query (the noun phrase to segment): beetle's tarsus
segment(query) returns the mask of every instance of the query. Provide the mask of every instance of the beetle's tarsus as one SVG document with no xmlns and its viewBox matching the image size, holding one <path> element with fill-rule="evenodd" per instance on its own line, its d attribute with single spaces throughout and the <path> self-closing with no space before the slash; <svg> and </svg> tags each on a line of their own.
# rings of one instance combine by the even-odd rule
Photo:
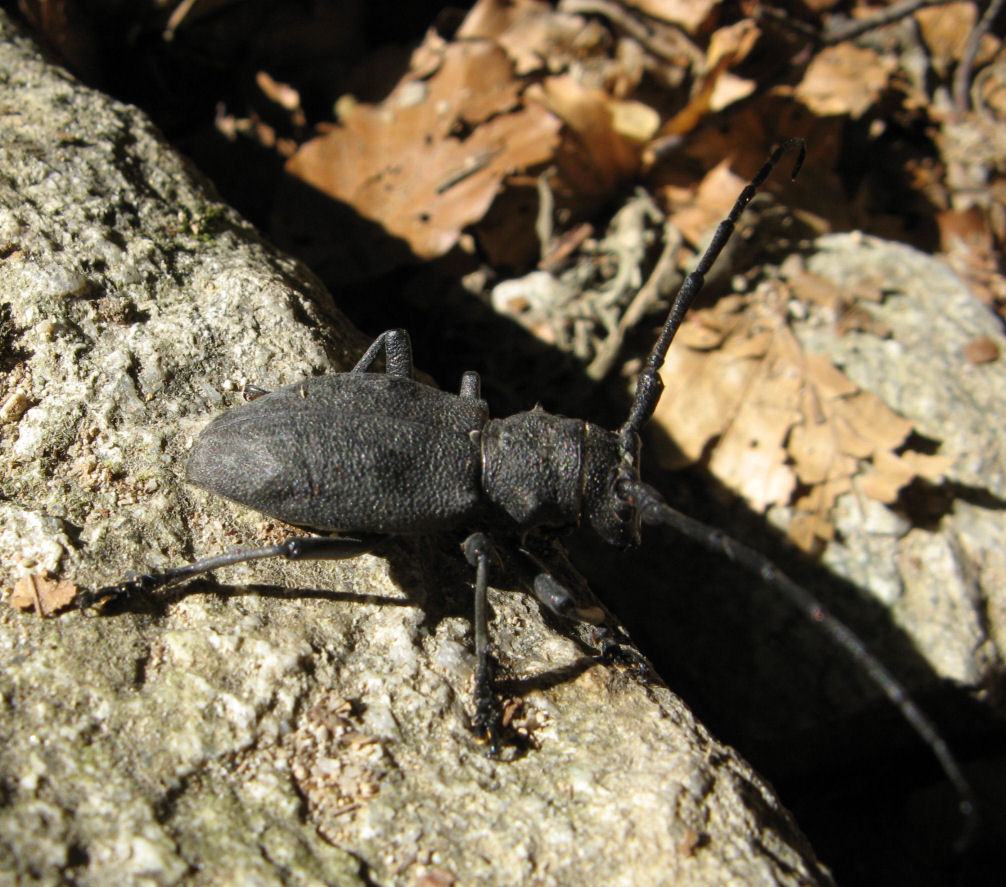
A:
<svg viewBox="0 0 1006 887">
<path fill-rule="evenodd" d="M 89 591 L 77 596 L 77 607 L 83 611 L 89 611 L 99 603 L 104 607 L 109 601 L 137 593 L 147 594 L 161 585 L 166 581 L 162 574 L 153 573 L 127 576 L 125 580 L 115 585 L 105 586 L 93 591 Z"/>
<path fill-rule="evenodd" d="M 485 744 L 487 756 L 493 758 L 498 757 L 500 749 L 500 735 L 497 710 L 490 690 L 489 696 L 485 698 L 476 698 L 476 708 L 473 723 L 473 730 L 478 741 Z"/>
</svg>

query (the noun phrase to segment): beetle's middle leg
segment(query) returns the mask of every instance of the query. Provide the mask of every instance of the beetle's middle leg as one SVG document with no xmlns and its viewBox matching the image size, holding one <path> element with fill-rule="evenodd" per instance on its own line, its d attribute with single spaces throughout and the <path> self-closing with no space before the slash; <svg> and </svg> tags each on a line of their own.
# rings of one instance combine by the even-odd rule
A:
<svg viewBox="0 0 1006 887">
<path fill-rule="evenodd" d="M 492 680 L 492 665 L 488 629 L 488 610 L 487 597 L 489 564 L 495 553 L 492 542 L 485 533 L 477 532 L 464 539 L 463 548 L 466 559 L 476 569 L 475 600 L 473 626 L 476 660 L 474 698 L 475 712 L 473 726 L 478 737 L 487 742 L 490 754 L 495 755 L 498 750 L 498 728 L 494 703 Z"/>
</svg>

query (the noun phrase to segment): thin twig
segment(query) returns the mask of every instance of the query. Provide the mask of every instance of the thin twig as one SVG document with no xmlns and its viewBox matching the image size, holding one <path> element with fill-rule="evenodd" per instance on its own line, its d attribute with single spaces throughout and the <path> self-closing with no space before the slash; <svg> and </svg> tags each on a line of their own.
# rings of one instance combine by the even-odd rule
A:
<svg viewBox="0 0 1006 887">
<path fill-rule="evenodd" d="M 970 88 L 974 63 L 982 39 L 989 31 L 994 21 L 1002 9 L 1004 0 L 990 0 L 983 15 L 971 31 L 960 62 L 954 75 L 953 92 L 955 105 L 959 112 L 963 114 L 970 109 Z"/>
<path fill-rule="evenodd" d="M 946 5 L 953 0 L 900 0 L 895 3 L 866 18 L 852 19 L 842 16 L 830 16 L 826 27 L 819 29 L 811 24 L 795 19 L 790 11 L 764 5 L 759 7 L 758 15 L 775 23 L 780 26 L 821 46 L 830 46 L 850 40 L 870 31 L 892 23 L 908 16 L 920 9 L 931 6 Z"/>
<path fill-rule="evenodd" d="M 694 66 L 704 66 L 704 54 L 678 31 L 667 28 L 664 33 L 673 35 L 679 39 L 670 40 L 648 27 L 643 16 L 634 10 L 631 12 L 621 5 L 609 0 L 561 0 L 558 7 L 559 11 L 567 14 L 592 15 L 607 19 L 613 27 L 632 38 L 655 56 L 669 62 L 680 63 L 681 54 L 687 55 Z"/>
<path fill-rule="evenodd" d="M 664 228 L 662 252 L 650 276 L 636 294 L 617 324 L 616 330 L 601 343 L 594 358 L 589 365 L 586 372 L 591 379 L 600 380 L 609 372 L 616 359 L 627 331 L 636 325 L 669 288 L 666 282 L 675 269 L 675 256 L 683 241 L 683 236 L 677 226 L 667 221 Z"/>
<path fill-rule="evenodd" d="M 901 0 L 866 18 L 855 20 L 846 19 L 834 20 L 826 26 L 820 37 L 821 44 L 825 46 L 833 45 L 853 39 L 867 32 L 895 22 L 908 16 L 920 9 L 931 6 L 946 5 L 952 0 Z"/>
<path fill-rule="evenodd" d="M 536 186 L 538 198 L 538 211 L 535 224 L 535 229 L 540 245 L 540 261 L 544 264 L 551 251 L 551 247 L 554 231 L 553 226 L 554 196 L 548 180 L 556 173 L 555 167 L 549 167 L 540 174 L 536 181 Z"/>
</svg>

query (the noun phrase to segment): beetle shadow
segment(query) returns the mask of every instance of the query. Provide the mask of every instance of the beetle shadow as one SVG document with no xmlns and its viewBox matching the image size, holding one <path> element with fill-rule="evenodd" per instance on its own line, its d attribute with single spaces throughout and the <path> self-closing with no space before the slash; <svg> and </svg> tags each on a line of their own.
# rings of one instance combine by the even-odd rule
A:
<svg viewBox="0 0 1006 887">
<path fill-rule="evenodd" d="M 389 538 L 376 553 L 387 559 L 390 575 L 395 584 L 406 592 L 409 605 L 419 607 L 423 615 L 421 625 L 432 634 L 445 619 L 462 619 L 467 625 L 464 643 L 474 652 L 473 621 L 475 571 L 461 555 L 461 538 L 448 534 L 430 536 Z M 504 641 L 493 637 L 494 651 L 497 667 L 494 677 L 495 692 L 505 697 L 518 697 L 530 692 L 546 690 L 570 682 L 602 660 L 602 651 L 586 636 L 590 627 L 557 616 L 542 606 L 540 610 L 547 630 L 563 634 L 575 644 L 578 653 L 571 659 L 548 667 L 516 673 L 510 663 L 511 657 L 526 658 Z M 496 569 L 490 579 L 491 589 L 505 596 L 525 595 L 533 599 L 532 593 L 518 583 L 512 571 Z M 490 591 L 490 632 L 497 603 Z"/>
<path fill-rule="evenodd" d="M 199 576 L 149 594 L 133 594 L 111 599 L 101 606 L 100 616 L 128 613 L 164 616 L 169 606 L 189 597 L 199 595 L 211 595 L 228 599 L 250 596 L 290 601 L 303 599 L 385 606 L 415 606 L 415 602 L 409 599 L 379 595 L 340 591 L 335 589 L 290 587 L 264 583 L 236 584 L 221 582 L 210 576 Z"/>
<path fill-rule="evenodd" d="M 961 828 L 954 792 L 929 749 L 855 663 L 774 590 L 693 542 L 658 527 L 643 527 L 643 546 L 630 554 L 601 552 L 582 538 L 570 546 L 600 596 L 615 607 L 632 636 L 670 686 L 718 738 L 733 745 L 774 785 L 840 883 L 937 885 L 946 883 L 960 863 L 951 847 Z M 672 506 L 730 534 L 768 557 L 863 639 L 868 649 L 902 682 L 942 733 L 978 791 L 985 824 L 973 857 L 964 862 L 988 872 L 993 834 L 1006 832 L 1006 783 L 979 775 L 1003 767 L 1006 724 L 998 713 L 955 684 L 940 678 L 881 602 L 791 546 L 783 536 L 702 471 L 690 470 L 654 479 Z M 976 870 L 966 884 L 997 883 Z M 931 840 L 921 841 L 913 826 L 926 830 Z"/>
</svg>

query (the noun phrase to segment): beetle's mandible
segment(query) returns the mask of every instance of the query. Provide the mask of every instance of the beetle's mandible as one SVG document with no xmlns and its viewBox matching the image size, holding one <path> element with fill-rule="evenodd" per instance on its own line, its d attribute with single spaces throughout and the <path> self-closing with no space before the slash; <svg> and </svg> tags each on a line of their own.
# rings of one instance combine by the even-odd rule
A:
<svg viewBox="0 0 1006 887">
<path fill-rule="evenodd" d="M 792 140 L 778 146 L 742 193 L 674 298 L 665 324 L 640 374 L 628 417 L 617 431 L 536 409 L 500 419 L 491 419 L 476 372 L 464 373 L 458 395 L 437 390 L 414 379 L 410 341 L 405 330 L 389 330 L 376 339 L 351 372 L 308 379 L 272 392 L 217 416 L 199 436 L 188 461 L 189 482 L 288 523 L 339 535 L 298 536 L 269 547 L 233 552 L 127 580 L 83 596 L 82 606 L 114 596 L 153 590 L 167 583 L 235 563 L 269 557 L 331 559 L 353 557 L 370 549 L 382 536 L 469 530 L 463 553 L 475 570 L 474 634 L 476 657 L 474 727 L 495 749 L 496 727 L 486 597 L 494 547 L 505 543 L 527 569 L 522 578 L 541 603 L 561 616 L 583 618 L 572 596 L 523 542 L 529 532 L 588 526 L 606 542 L 621 547 L 639 544 L 641 523 L 668 525 L 738 564 L 787 597 L 853 657 L 930 746 L 959 795 L 967 839 L 977 823 L 972 790 L 939 732 L 890 672 L 806 590 L 792 582 L 761 554 L 667 506 L 656 490 L 640 480 L 640 430 L 652 415 L 663 388 L 659 372 L 675 333 L 743 211 L 786 151 L 798 149 L 794 177 L 804 158 L 803 140 Z M 384 372 L 374 372 L 383 352 Z"/>
</svg>

